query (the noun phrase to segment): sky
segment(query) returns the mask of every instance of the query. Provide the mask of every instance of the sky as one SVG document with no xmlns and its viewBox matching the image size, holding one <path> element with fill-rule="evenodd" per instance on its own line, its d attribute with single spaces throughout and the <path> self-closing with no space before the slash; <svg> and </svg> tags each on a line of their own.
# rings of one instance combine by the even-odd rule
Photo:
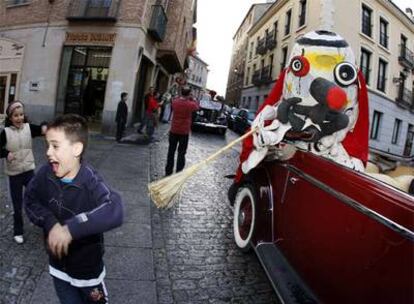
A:
<svg viewBox="0 0 414 304">
<path fill-rule="evenodd" d="M 229 66 L 230 66 L 233 37 L 235 33 L 252 4 L 259 3 L 265 3 L 265 0 L 198 0 L 198 7 L 196 29 L 197 27 L 197 48 L 198 56 L 209 65 L 208 67 L 209 71 L 207 83 L 207 88 L 213 90 L 217 91 L 219 95 L 225 96 Z M 406 7 L 411 7 L 414 11 L 414 0 L 393 0 L 404 12 Z"/>
</svg>

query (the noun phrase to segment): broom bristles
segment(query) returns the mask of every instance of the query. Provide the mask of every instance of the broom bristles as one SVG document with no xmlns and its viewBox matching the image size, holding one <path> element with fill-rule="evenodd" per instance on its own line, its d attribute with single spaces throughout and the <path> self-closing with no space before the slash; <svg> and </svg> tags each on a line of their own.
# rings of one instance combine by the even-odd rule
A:
<svg viewBox="0 0 414 304">
<path fill-rule="evenodd" d="M 207 164 L 229 149 L 236 144 L 252 134 L 256 129 L 253 129 L 248 132 L 242 136 L 233 141 L 223 148 L 213 154 L 206 159 L 200 162 L 193 165 L 182 171 L 169 176 L 163 178 L 157 181 L 151 182 L 148 186 L 149 194 L 152 201 L 153 201 L 157 208 L 162 208 L 167 209 L 171 208 L 174 204 L 178 202 L 185 183 L 190 177 L 200 170 L 200 168 Z"/>
</svg>

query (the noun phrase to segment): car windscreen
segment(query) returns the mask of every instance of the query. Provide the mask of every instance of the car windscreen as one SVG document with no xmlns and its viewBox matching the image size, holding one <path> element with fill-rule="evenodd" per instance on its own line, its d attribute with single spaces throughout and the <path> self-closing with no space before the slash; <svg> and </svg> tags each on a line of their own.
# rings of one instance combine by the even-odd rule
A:
<svg viewBox="0 0 414 304">
<path fill-rule="evenodd" d="M 256 114 L 253 112 L 248 112 L 248 120 L 249 120 L 253 121 L 255 118 Z"/>
</svg>

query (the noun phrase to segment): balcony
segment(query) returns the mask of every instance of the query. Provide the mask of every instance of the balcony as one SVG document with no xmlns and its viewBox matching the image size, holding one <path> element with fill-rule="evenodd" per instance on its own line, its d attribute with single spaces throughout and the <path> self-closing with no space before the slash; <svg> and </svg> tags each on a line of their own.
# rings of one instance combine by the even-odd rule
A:
<svg viewBox="0 0 414 304">
<path fill-rule="evenodd" d="M 277 45 L 276 40 L 276 36 L 274 31 L 271 31 L 266 37 L 266 49 L 270 51 L 274 49 L 276 46 Z"/>
<path fill-rule="evenodd" d="M 70 2 L 67 18 L 70 21 L 101 21 L 116 22 L 118 17 L 118 12 L 121 0 L 75 0 Z"/>
<path fill-rule="evenodd" d="M 252 81 L 253 85 L 257 86 L 261 85 L 261 74 L 260 70 L 256 70 L 256 72 L 255 70 L 252 77 Z"/>
<path fill-rule="evenodd" d="M 266 84 L 272 82 L 271 68 L 270 64 L 262 69 L 261 74 L 260 81 L 261 79 L 261 84 Z"/>
<path fill-rule="evenodd" d="M 412 91 L 410 91 L 402 86 L 401 84 L 398 90 L 398 95 L 396 99 L 396 101 L 397 105 L 405 109 L 407 109 L 413 111 L 414 109 L 414 100 Z"/>
<path fill-rule="evenodd" d="M 150 24 L 148 28 L 148 33 L 154 40 L 158 42 L 162 42 L 164 39 L 166 31 L 166 28 L 168 20 L 163 7 L 162 5 L 153 5 L 152 8 L 152 14 Z"/>
<path fill-rule="evenodd" d="M 408 49 L 405 45 L 401 44 L 400 47 L 400 53 L 398 59 L 401 65 L 411 70 L 413 70 L 414 68 L 414 56 L 413 52 Z"/>
<path fill-rule="evenodd" d="M 256 54 L 264 55 L 266 52 L 266 43 L 265 38 L 263 38 L 258 40 L 258 44 L 256 48 Z"/>
</svg>

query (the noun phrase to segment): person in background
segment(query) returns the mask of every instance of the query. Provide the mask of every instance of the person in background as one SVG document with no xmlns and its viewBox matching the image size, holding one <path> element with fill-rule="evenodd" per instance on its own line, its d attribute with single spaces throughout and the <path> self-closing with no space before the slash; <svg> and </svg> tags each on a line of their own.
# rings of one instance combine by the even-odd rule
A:
<svg viewBox="0 0 414 304">
<path fill-rule="evenodd" d="M 48 163 L 42 166 L 29 184 L 24 199 L 24 205 L 29 219 L 36 225 L 43 229 L 46 247 L 49 258 L 49 272 L 53 279 L 56 294 L 62 304 L 85 303 L 107 303 L 108 296 L 104 281 L 106 271 L 103 260 L 104 246 L 103 233 L 121 225 L 123 220 L 123 207 L 122 200 L 119 194 L 111 189 L 93 167 L 82 159 L 88 143 L 88 129 L 86 119 L 76 114 L 66 114 L 55 119 L 48 127 L 46 135 Z"/>
<path fill-rule="evenodd" d="M 5 159 L 5 174 L 9 176 L 9 183 L 10 191 L 13 207 L 14 236 L 13 238 L 16 243 L 21 244 L 24 242 L 24 236 L 22 208 L 23 192 L 23 187 L 26 187 L 34 174 L 35 164 L 32 148 L 32 138 L 38 136 L 44 135 L 46 128 L 45 124 L 40 126 L 27 123 L 27 117 L 25 116 L 23 103 L 19 101 L 14 101 L 7 106 L 6 113 L 5 128 L 0 134 L 0 157 Z"/>
<path fill-rule="evenodd" d="M 191 98 L 191 89 L 185 85 L 181 90 L 181 96 L 174 99 L 171 104 L 173 114 L 169 136 L 169 145 L 165 172 L 166 176 L 173 174 L 175 153 L 178 145 L 178 151 L 176 172 L 182 171 L 185 165 L 185 155 L 187 150 L 190 130 L 191 128 L 192 112 L 199 110 L 199 104 Z"/>
<path fill-rule="evenodd" d="M 120 96 L 121 98 L 118 104 L 115 121 L 117 124 L 116 137 L 116 141 L 119 142 L 122 138 L 125 130 L 127 119 L 128 111 L 128 107 L 126 103 L 126 102 L 128 95 L 126 92 L 122 92 Z"/>
<path fill-rule="evenodd" d="M 149 98 L 147 107 L 145 115 L 146 115 L 146 135 L 149 142 L 151 142 L 154 140 L 154 136 L 155 127 L 157 126 L 160 109 L 163 103 L 159 103 L 158 100 L 159 94 L 155 91 L 153 95 Z"/>
<path fill-rule="evenodd" d="M 140 125 L 137 130 L 138 133 L 142 134 L 143 128 L 147 126 L 148 120 L 149 119 L 153 116 L 151 115 L 147 115 L 148 111 L 148 107 L 152 99 L 155 99 L 155 88 L 152 86 L 151 85 L 147 94 L 145 94 L 144 101 L 144 109 L 145 111 L 143 119 Z"/>
</svg>

